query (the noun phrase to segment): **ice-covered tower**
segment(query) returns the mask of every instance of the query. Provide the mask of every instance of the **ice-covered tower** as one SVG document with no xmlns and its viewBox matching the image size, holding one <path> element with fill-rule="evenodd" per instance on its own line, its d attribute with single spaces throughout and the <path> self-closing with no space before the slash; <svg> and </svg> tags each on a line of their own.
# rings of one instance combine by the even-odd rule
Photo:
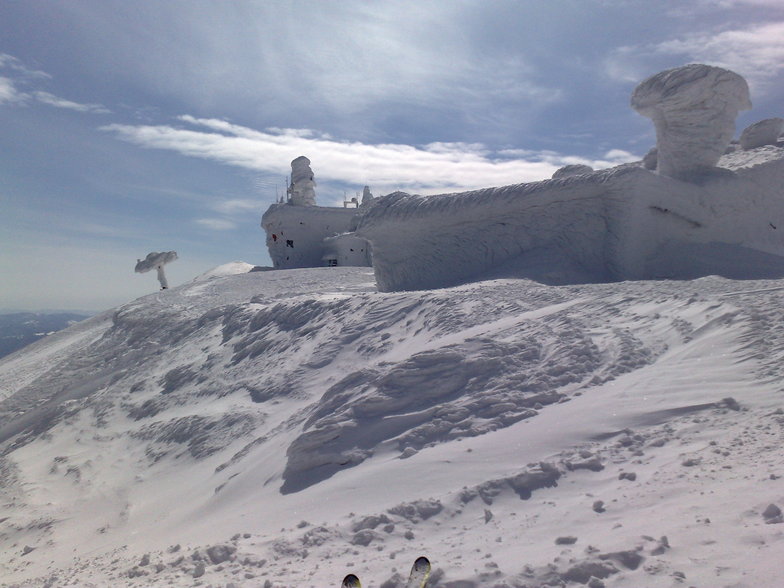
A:
<svg viewBox="0 0 784 588">
<path fill-rule="evenodd" d="M 304 156 L 300 156 L 291 161 L 291 185 L 289 189 L 291 204 L 302 206 L 316 206 L 315 182 L 313 172 L 310 166 L 310 160 Z"/>
<path fill-rule="evenodd" d="M 371 192 L 369 186 L 364 186 L 361 203 L 361 206 L 369 206 L 373 202 L 375 198 Z"/>
<path fill-rule="evenodd" d="M 661 72 L 645 80 L 634 90 L 631 100 L 631 106 L 642 115 L 652 119 L 656 128 L 658 156 L 657 170 L 660 174 L 684 180 L 692 179 L 713 170 L 735 133 L 735 120 L 739 111 L 751 108 L 748 85 L 743 77 L 726 69 L 700 64 L 691 64 Z"/>
</svg>

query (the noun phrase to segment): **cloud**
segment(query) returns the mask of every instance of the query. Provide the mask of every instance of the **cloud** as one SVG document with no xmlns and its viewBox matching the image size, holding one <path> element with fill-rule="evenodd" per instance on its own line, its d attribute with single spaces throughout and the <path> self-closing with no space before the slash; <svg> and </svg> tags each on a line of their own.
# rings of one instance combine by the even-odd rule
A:
<svg viewBox="0 0 784 588">
<path fill-rule="evenodd" d="M 756 93 L 764 93 L 773 79 L 784 71 L 784 20 L 715 32 L 697 32 L 673 39 L 654 44 L 621 47 L 613 51 L 605 62 L 605 74 L 614 79 L 625 82 L 638 81 L 652 74 L 650 63 L 668 57 L 679 57 L 682 64 L 696 62 L 724 67 L 744 76 Z"/>
<path fill-rule="evenodd" d="M 239 214 L 252 211 L 259 211 L 264 207 L 264 203 L 255 200 L 245 199 L 229 199 L 214 203 L 212 206 L 215 211 L 226 215 Z"/>
<path fill-rule="evenodd" d="M 13 80 L 6 77 L 0 76 L 0 104 L 19 102 L 24 101 L 25 95 L 19 92 Z"/>
<path fill-rule="evenodd" d="M 0 76 L 0 104 L 28 104 L 32 102 L 36 102 L 59 108 L 82 112 L 97 113 L 101 114 L 111 112 L 100 104 L 82 104 L 59 97 L 49 92 L 41 90 L 23 90 L 19 87 L 37 85 L 43 80 L 48 80 L 53 77 L 44 72 L 27 68 L 18 58 L 4 53 L 0 53 L 0 70 L 5 70 L 14 77 Z"/>
<path fill-rule="evenodd" d="M 276 133 L 258 131 L 220 120 L 182 116 L 180 120 L 201 128 L 197 130 L 163 125 L 106 125 L 101 130 L 113 133 L 121 139 L 143 147 L 176 151 L 186 156 L 202 158 L 228 165 L 282 176 L 290 172 L 289 162 L 296 157 L 305 153 L 312 161 L 318 182 L 331 181 L 358 186 L 369 184 L 379 191 L 399 189 L 419 190 L 430 193 L 526 182 L 549 178 L 559 166 L 574 163 L 584 163 L 596 168 L 608 167 L 636 157 L 619 150 L 610 151 L 604 159 L 592 160 L 546 151 L 509 150 L 493 152 L 481 144 L 439 142 L 421 146 L 397 144 L 373 144 L 339 141 L 313 131 L 285 130 Z"/>
<path fill-rule="evenodd" d="M 36 100 L 42 103 L 59 108 L 68 109 L 80 112 L 89 112 L 102 114 L 112 112 L 99 104 L 82 104 L 60 98 L 50 93 L 42 91 L 36 91 L 31 94 Z"/>
<path fill-rule="evenodd" d="M 28 68 L 21 60 L 11 55 L 4 53 L 0 53 L 0 69 L 5 69 L 12 70 L 17 75 L 27 79 L 33 78 L 42 79 L 51 79 L 51 75 L 45 72 Z"/>
<path fill-rule="evenodd" d="M 709 9 L 715 10 L 717 8 L 730 8 L 738 6 L 744 7 L 747 6 L 759 6 L 769 8 L 781 9 L 782 5 L 780 0 L 699 0 L 698 4 L 699 4 Z"/>
<path fill-rule="evenodd" d="M 681 39 L 660 43 L 654 48 L 658 52 L 664 54 L 693 56 L 697 61 L 725 67 L 743 75 L 753 84 L 762 85 L 784 69 L 784 21 L 763 24 L 743 29 L 728 30 L 717 34 L 697 34 Z"/>
<path fill-rule="evenodd" d="M 219 218 L 201 218 L 194 221 L 199 225 L 207 229 L 219 231 L 236 229 L 237 227 L 235 223 L 227 219 Z"/>
</svg>

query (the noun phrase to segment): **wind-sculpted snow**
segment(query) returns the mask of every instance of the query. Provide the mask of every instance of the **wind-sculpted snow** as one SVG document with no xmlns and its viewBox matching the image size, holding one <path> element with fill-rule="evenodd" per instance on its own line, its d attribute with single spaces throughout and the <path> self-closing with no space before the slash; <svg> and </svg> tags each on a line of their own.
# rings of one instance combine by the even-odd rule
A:
<svg viewBox="0 0 784 588">
<path fill-rule="evenodd" d="M 614 204 L 603 197 L 607 191 L 606 183 L 613 175 L 635 173 L 636 169 L 625 170 L 482 190 L 460 194 L 423 197 L 397 193 L 382 198 L 361 218 L 357 233 L 371 241 L 373 248 L 373 264 L 379 289 L 383 291 L 420 289 L 453 285 L 510 261 L 523 259 L 530 269 L 528 277 L 556 283 L 575 281 L 578 277 L 597 276 L 610 279 L 609 269 L 602 255 L 607 232 L 607 207 Z M 551 264 L 548 258 L 556 254 L 562 259 L 556 264 Z"/>
<path fill-rule="evenodd" d="M 656 128 L 658 157 L 657 171 L 664 175 L 685 180 L 692 180 L 712 171 L 731 140 L 735 131 L 734 124 L 739 111 L 752 108 L 748 86 L 744 78 L 729 70 L 702 64 L 690 64 L 661 72 L 641 82 L 635 89 L 631 99 L 631 106 L 644 116 L 651 118 Z"/>
<path fill-rule="evenodd" d="M 611 346 L 623 359 L 611 370 L 602 365 L 610 349 L 597 346 L 587 332 L 597 327 L 569 319 L 568 310 L 577 302 L 557 304 L 522 313 L 516 319 L 494 320 L 487 326 L 450 333 L 430 340 L 429 349 L 416 352 L 400 362 L 385 362 L 374 369 L 365 369 L 349 374 L 327 390 L 304 424 L 305 432 L 289 448 L 284 491 L 292 491 L 314 483 L 349 465 L 355 465 L 372 454 L 375 448 L 391 439 L 403 458 L 433 443 L 484 434 L 534 416 L 546 405 L 565 400 L 577 389 L 599 384 L 625 371 L 641 367 L 654 358 L 631 334 L 620 332 L 614 335 Z M 423 297 L 418 315 L 430 305 L 429 297 Z M 467 296 L 467 302 L 482 303 Z"/>
<path fill-rule="evenodd" d="M 35 345 L 26 363 L 13 356 L 0 362 L 0 382 L 11 394 L 0 403 L 0 562 L 3 586 L 77 586 L 223 585 L 334 586 L 350 567 L 371 585 L 395 585 L 415 554 L 427 553 L 434 563 L 434 585 L 541 585 L 588 581 L 600 574 L 608 584 L 666 588 L 683 574 L 696 585 L 712 585 L 717 564 L 727 582 L 778 585 L 782 575 L 765 550 L 743 550 L 749 541 L 781 547 L 773 504 L 781 504 L 784 420 L 780 407 L 782 368 L 782 281 L 742 282 L 713 277 L 692 281 L 656 281 L 550 286 L 519 279 L 499 279 L 432 291 L 379 293 L 368 268 L 326 268 L 248 273 L 199 281 L 145 297 Z M 720 544 L 704 545 L 706 529 L 724 538 Z"/>
<path fill-rule="evenodd" d="M 775 116 L 774 118 L 764 119 L 746 127 L 740 135 L 739 143 L 741 148 L 745 150 L 753 149 L 767 145 L 776 145 L 779 139 L 784 133 L 784 119 Z"/>
<path fill-rule="evenodd" d="M 784 178 L 784 149 L 770 145 L 753 151 L 742 151 L 724 156 L 715 177 L 705 177 L 702 184 L 681 181 L 632 165 L 560 179 L 460 193 L 422 197 L 397 192 L 381 199 L 360 219 L 356 233 L 372 242 L 375 277 L 381 291 L 413 290 L 448 286 L 472 279 L 505 276 L 524 277 L 550 284 L 577 283 L 659 278 L 684 279 L 716 274 L 744 280 L 784 276 L 784 201 L 779 190 Z"/>
</svg>

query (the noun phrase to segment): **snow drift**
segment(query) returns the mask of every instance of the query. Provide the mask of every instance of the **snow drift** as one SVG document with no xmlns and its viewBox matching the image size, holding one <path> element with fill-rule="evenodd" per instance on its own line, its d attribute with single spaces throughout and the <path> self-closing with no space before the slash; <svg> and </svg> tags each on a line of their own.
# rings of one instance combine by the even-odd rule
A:
<svg viewBox="0 0 784 588">
<path fill-rule="evenodd" d="M 608 586 L 670 587 L 685 578 L 690 585 L 773 586 L 783 581 L 777 557 L 783 542 L 775 509 L 784 504 L 781 389 L 784 343 L 782 281 L 738 282 L 716 277 L 697 280 L 546 286 L 526 280 L 494 280 L 427 292 L 378 293 L 369 268 L 327 268 L 243 273 L 197 281 L 151 295 L 79 324 L 0 361 L 0 520 L 0 586 L 147 586 L 152 585 L 331 586 L 351 570 L 370 586 L 398 586 L 414 558 L 425 552 L 435 564 L 433 587 L 584 585 L 594 576 Z"/>
</svg>

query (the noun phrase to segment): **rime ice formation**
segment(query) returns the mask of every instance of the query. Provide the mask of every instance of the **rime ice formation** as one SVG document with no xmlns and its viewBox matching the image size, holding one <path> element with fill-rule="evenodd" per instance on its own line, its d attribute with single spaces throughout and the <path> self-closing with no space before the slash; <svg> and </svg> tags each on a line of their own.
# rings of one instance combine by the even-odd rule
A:
<svg viewBox="0 0 784 588">
<path fill-rule="evenodd" d="M 726 156 L 719 162 L 727 171 L 727 177 L 717 177 L 702 185 L 679 181 L 630 164 L 581 176 L 467 192 L 426 197 L 395 193 L 383 198 L 359 220 L 357 234 L 371 241 L 373 250 L 373 266 L 380 291 L 409 290 L 442 287 L 469 280 L 498 276 L 526 277 L 550 284 L 660 278 L 690 278 L 713 274 L 736 278 L 784 277 L 784 203 L 780 187 L 784 182 L 784 149 L 770 146 L 753 151 L 740 151 Z"/>
<path fill-rule="evenodd" d="M 261 225 L 267 234 L 266 244 L 275 269 L 287 269 L 330 265 L 324 258 L 326 252 L 324 239 L 352 231 L 357 212 L 356 208 L 346 208 L 311 206 L 297 206 L 290 204 L 273 204 L 263 215 Z"/>
<path fill-rule="evenodd" d="M 656 121 L 658 141 L 658 172 L 648 171 L 653 155 L 647 156 L 648 164 L 628 164 L 607 170 L 531 183 L 462 193 L 424 197 L 398 193 L 388 195 L 358 219 L 357 234 L 371 242 L 377 285 L 382 292 L 442 287 L 469 280 L 498 276 L 523 277 L 554 284 L 660 278 L 691 278 L 712 274 L 735 278 L 784 277 L 784 200 L 780 194 L 784 178 L 784 149 L 774 146 L 722 155 L 732 135 L 733 122 L 739 108 L 749 107 L 747 84 L 739 75 L 719 68 L 693 65 L 664 72 L 640 84 L 633 94 L 633 106 Z"/>
<path fill-rule="evenodd" d="M 769 145 L 776 145 L 778 139 L 784 132 L 784 119 L 777 117 L 759 121 L 745 128 L 741 134 L 740 139 L 740 148 L 746 150 Z"/>
<path fill-rule="evenodd" d="M 372 256 L 370 244 L 365 239 L 358 237 L 355 233 L 351 232 L 325 238 L 323 244 L 323 252 L 321 265 L 330 266 L 372 266 Z"/>
<path fill-rule="evenodd" d="M 359 213 L 356 207 L 346 208 L 316 206 L 313 175 L 309 159 L 302 155 L 291 162 L 292 172 L 291 185 L 288 190 L 290 197 L 289 203 L 274 203 L 263 215 L 261 225 L 267 236 L 266 243 L 274 269 L 285 269 L 342 265 L 357 266 L 370 266 L 370 244 L 355 235 L 344 237 L 339 237 L 354 230 Z M 365 185 L 362 206 L 367 206 L 374 200 L 369 188 Z"/>
<path fill-rule="evenodd" d="M 154 268 L 157 270 L 157 276 L 162 290 L 168 288 L 168 283 L 163 269 L 165 265 L 177 259 L 177 254 L 174 250 L 167 252 L 152 252 L 148 254 L 144 260 L 137 259 L 137 263 L 135 267 L 135 272 L 140 273 L 145 273 Z"/>
<path fill-rule="evenodd" d="M 734 134 L 734 123 L 739 111 L 751 108 L 748 86 L 742 77 L 726 69 L 700 64 L 692 64 L 664 71 L 647 79 L 637 86 L 632 96 L 631 105 L 640 114 L 652 119 L 656 128 L 658 156 L 658 172 L 663 175 L 686 180 L 698 178 L 712 170 L 725 150 Z"/>
<path fill-rule="evenodd" d="M 652 147 L 646 154 L 643 158 L 642 162 L 642 166 L 646 169 L 651 170 L 656 170 L 658 163 L 658 151 L 656 147 Z"/>
<path fill-rule="evenodd" d="M 784 204 L 780 187 L 784 182 L 784 149 L 772 145 L 750 150 L 728 149 L 738 110 L 751 107 L 745 80 L 733 72 L 705 65 L 694 64 L 662 72 L 641 83 L 632 94 L 632 107 L 655 121 L 658 144 L 642 162 L 595 172 L 584 166 L 562 167 L 551 180 L 462 193 L 422 197 L 399 192 L 374 200 L 372 208 L 342 209 L 311 206 L 272 205 L 261 220 L 275 268 L 370 263 L 370 251 L 378 288 L 383 291 L 436 288 L 493 276 L 523 277 L 553 284 L 657 278 L 690 278 L 712 274 L 735 278 L 764 278 L 784 276 Z M 291 164 L 309 170 L 304 156 Z"/>
<path fill-rule="evenodd" d="M 371 192 L 369 186 L 364 186 L 361 203 L 361 206 L 369 206 L 376 199 Z"/>
<path fill-rule="evenodd" d="M 291 162 L 291 185 L 289 189 L 290 193 L 291 204 L 299 206 L 315 206 L 316 202 L 314 174 L 310 166 L 310 160 L 304 156 L 299 156 Z"/>
<path fill-rule="evenodd" d="M 552 179 L 562 178 L 589 173 L 593 172 L 593 168 L 587 165 L 579 164 L 570 164 L 572 165 L 567 165 L 560 168 L 552 174 Z"/>
</svg>

